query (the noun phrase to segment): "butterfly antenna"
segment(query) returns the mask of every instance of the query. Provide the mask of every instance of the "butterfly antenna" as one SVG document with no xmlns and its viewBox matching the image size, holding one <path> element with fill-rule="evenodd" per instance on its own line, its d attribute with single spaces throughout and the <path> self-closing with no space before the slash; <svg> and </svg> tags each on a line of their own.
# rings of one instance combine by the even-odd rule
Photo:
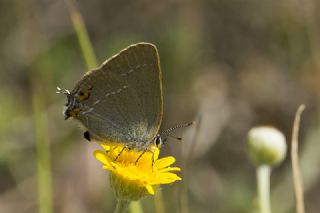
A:
<svg viewBox="0 0 320 213">
<path fill-rule="evenodd" d="M 65 89 L 63 92 L 61 88 L 57 86 L 56 89 L 57 89 L 56 92 L 58 94 L 70 94 L 70 91 L 66 89 Z"/>
<path fill-rule="evenodd" d="M 56 89 L 57 89 L 56 92 L 58 94 L 63 93 L 61 91 L 63 90 L 61 88 L 57 86 Z"/>
<path fill-rule="evenodd" d="M 173 137 L 175 136 L 170 135 L 170 131 L 171 132 L 179 128 L 184 128 L 189 126 L 193 124 L 193 122 L 188 122 L 190 123 L 179 124 L 166 130 L 159 134 L 162 136 L 166 136 Z M 180 140 L 182 139 L 178 138 L 176 139 Z"/>
<path fill-rule="evenodd" d="M 182 137 L 178 137 L 171 135 L 168 134 L 165 136 L 173 138 L 177 140 L 182 140 Z"/>
<path fill-rule="evenodd" d="M 183 139 L 181 137 L 177 137 L 170 134 L 173 131 L 179 128 L 182 128 L 187 127 L 193 124 L 193 122 L 188 122 L 190 123 L 180 124 L 179 124 L 160 133 L 158 136 L 160 138 L 160 145 L 165 143 L 167 141 L 167 137 L 170 137 L 180 141 Z M 161 140 L 161 138 L 162 138 L 164 139 Z"/>
</svg>

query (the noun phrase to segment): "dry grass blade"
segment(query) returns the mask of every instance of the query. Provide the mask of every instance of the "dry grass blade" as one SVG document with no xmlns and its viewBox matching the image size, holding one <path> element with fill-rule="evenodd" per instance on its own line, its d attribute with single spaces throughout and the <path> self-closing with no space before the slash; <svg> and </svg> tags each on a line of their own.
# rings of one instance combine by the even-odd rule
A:
<svg viewBox="0 0 320 213">
<path fill-rule="evenodd" d="M 294 187 L 296 199 L 296 212 L 299 213 L 305 213 L 304 204 L 303 186 L 301 174 L 298 159 L 298 133 L 300 125 L 300 121 L 301 115 L 304 109 L 305 109 L 305 105 L 300 105 L 296 113 L 294 121 L 292 133 L 291 150 L 291 155 L 292 165 L 293 177 Z"/>
</svg>

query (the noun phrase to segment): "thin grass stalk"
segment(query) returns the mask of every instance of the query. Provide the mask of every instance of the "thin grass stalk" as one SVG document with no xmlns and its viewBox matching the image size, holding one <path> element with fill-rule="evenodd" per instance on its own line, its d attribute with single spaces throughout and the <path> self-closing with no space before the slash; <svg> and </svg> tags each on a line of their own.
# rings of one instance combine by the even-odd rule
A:
<svg viewBox="0 0 320 213">
<path fill-rule="evenodd" d="M 165 206 L 164 204 L 162 190 L 160 189 L 158 189 L 154 196 L 155 210 L 156 213 L 165 213 Z"/>
<path fill-rule="evenodd" d="M 33 116 L 35 131 L 35 136 L 37 152 L 37 167 L 38 199 L 38 203 L 39 213 L 53 213 L 52 200 L 52 193 L 51 164 L 49 144 L 48 127 L 47 113 L 44 110 L 44 102 L 43 97 L 38 91 L 34 91 L 32 96 L 33 112 Z"/>
<path fill-rule="evenodd" d="M 189 201 L 188 192 L 189 174 L 191 174 L 193 169 L 193 160 L 192 162 L 194 151 L 196 148 L 198 138 L 201 127 L 202 121 L 202 116 L 198 115 L 196 121 L 195 119 L 194 125 L 195 131 L 191 140 L 191 144 L 189 149 L 187 151 L 185 143 L 182 147 L 182 151 L 183 165 L 182 174 L 183 180 L 179 190 L 180 196 L 179 202 L 180 204 L 180 209 L 181 213 L 189 213 Z"/>
<path fill-rule="evenodd" d="M 83 20 L 81 14 L 75 4 L 74 0 L 66 0 L 69 10 L 70 15 L 79 43 L 84 59 L 88 68 L 88 70 L 90 70 L 98 66 L 97 59 L 93 49 L 92 44 L 90 40 Z"/>
</svg>

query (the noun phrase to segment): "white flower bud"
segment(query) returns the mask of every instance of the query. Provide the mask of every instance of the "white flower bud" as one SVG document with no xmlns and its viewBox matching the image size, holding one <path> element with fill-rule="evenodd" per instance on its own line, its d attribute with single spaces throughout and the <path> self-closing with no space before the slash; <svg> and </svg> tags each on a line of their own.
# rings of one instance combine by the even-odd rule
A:
<svg viewBox="0 0 320 213">
<path fill-rule="evenodd" d="M 250 160 L 257 166 L 263 165 L 267 165 L 271 166 L 276 165 L 282 162 L 286 155 L 287 146 L 285 136 L 278 130 L 272 127 L 264 126 L 256 127 L 251 129 L 248 133 L 248 148 Z"/>
</svg>

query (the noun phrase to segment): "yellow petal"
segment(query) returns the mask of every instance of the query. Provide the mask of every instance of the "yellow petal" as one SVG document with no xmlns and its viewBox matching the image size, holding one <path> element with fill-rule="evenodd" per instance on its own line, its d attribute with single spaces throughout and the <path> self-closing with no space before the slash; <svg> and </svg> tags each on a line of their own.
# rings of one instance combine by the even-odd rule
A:
<svg viewBox="0 0 320 213">
<path fill-rule="evenodd" d="M 154 148 L 154 160 L 157 160 L 159 156 L 160 150 L 159 152 L 159 148 L 155 147 Z"/>
<path fill-rule="evenodd" d="M 103 150 L 110 151 L 111 148 L 110 145 L 105 144 L 101 144 L 101 146 L 105 149 Z"/>
<path fill-rule="evenodd" d="M 159 169 L 159 172 L 163 172 L 176 171 L 180 171 L 182 170 L 178 167 L 169 167 L 165 168 Z"/>
<path fill-rule="evenodd" d="M 107 156 L 104 154 L 106 153 L 100 150 L 95 150 L 97 151 L 93 151 L 95 152 L 93 153 L 96 159 L 100 161 L 101 163 L 105 164 L 109 164 L 109 162 Z"/>
<path fill-rule="evenodd" d="M 152 186 L 150 185 L 146 185 L 145 187 L 147 190 L 149 194 L 154 195 L 154 190 Z"/>
<path fill-rule="evenodd" d="M 170 156 L 171 157 L 168 157 L 162 158 L 158 160 L 155 162 L 155 166 L 160 169 L 160 168 L 164 168 L 168 166 L 169 166 L 175 162 L 175 158 Z"/>
<path fill-rule="evenodd" d="M 114 169 L 110 164 L 106 164 L 101 168 L 108 170 L 113 170 Z"/>
<path fill-rule="evenodd" d="M 154 185 L 155 184 L 162 184 L 171 183 L 182 179 L 179 176 L 173 173 L 165 173 L 160 175 L 158 175 L 160 176 L 156 179 L 149 182 Z"/>
</svg>

